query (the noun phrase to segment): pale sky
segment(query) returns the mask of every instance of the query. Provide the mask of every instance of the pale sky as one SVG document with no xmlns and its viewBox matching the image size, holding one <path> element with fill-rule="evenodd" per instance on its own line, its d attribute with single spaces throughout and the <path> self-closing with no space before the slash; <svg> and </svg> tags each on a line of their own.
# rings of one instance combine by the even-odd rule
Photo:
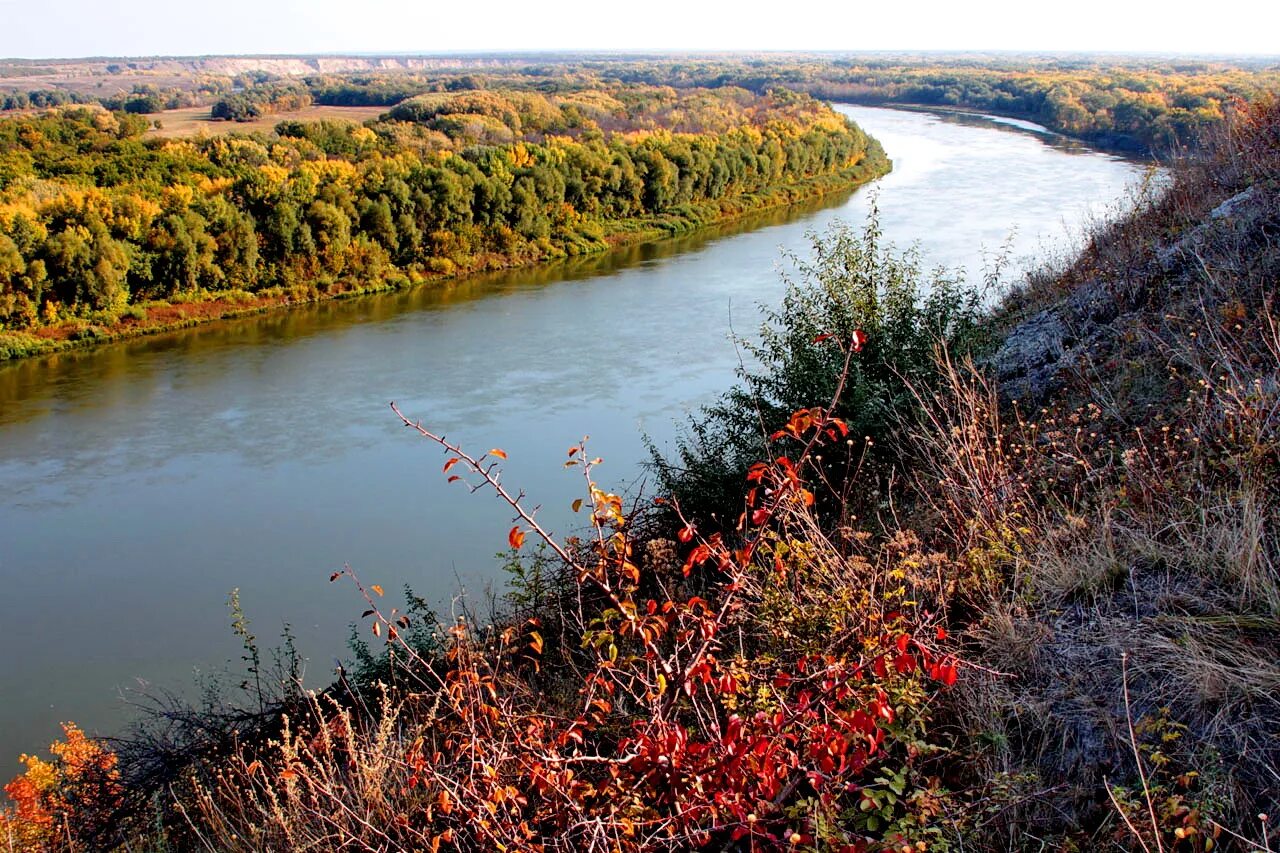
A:
<svg viewBox="0 0 1280 853">
<path fill-rule="evenodd" d="M 568 0 L 416 0 L 69 0 L 0 0 L 0 57 L 49 57 L 378 52 L 420 53 L 525 50 L 969 50 L 1096 51 L 1207 54 L 1280 54 L 1280 1 L 1236 0 L 1150 2 L 1129 0 L 1015 0 L 832 2 L 796 0 L 701 2 L 694 0 L 642 0 L 635 2 Z"/>
</svg>

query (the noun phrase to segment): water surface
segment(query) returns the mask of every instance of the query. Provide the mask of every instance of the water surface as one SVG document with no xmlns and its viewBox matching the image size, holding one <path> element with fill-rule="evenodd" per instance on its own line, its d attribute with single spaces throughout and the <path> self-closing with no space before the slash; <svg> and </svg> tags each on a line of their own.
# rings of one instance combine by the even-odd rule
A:
<svg viewBox="0 0 1280 853">
<path fill-rule="evenodd" d="M 127 699 L 141 688 L 179 688 L 241 656 L 224 602 L 237 587 L 257 637 L 269 647 L 286 620 L 298 636 L 313 683 L 322 683 L 362 607 L 351 587 L 326 581 L 345 562 L 392 593 L 406 583 L 448 612 L 460 588 L 476 599 L 500 581 L 492 556 L 504 548 L 510 516 L 496 499 L 445 485 L 439 453 L 399 425 L 387 401 L 478 451 L 499 445 L 510 454 L 505 482 L 524 486 L 556 530 L 568 529 L 581 480 L 560 468 L 567 446 L 588 434 L 604 480 L 639 488 L 644 432 L 668 443 L 683 415 L 730 385 L 737 360 L 730 329 L 746 335 L 758 322 L 757 305 L 778 303 L 782 250 L 805 254 L 807 233 L 839 219 L 861 224 L 874 193 L 886 236 L 902 245 L 918 240 L 930 263 L 961 267 L 980 279 L 985 257 L 1009 241 L 1014 259 L 1061 246 L 1086 217 L 1102 212 L 1141 174 L 1140 166 L 1020 129 L 979 120 L 872 108 L 840 107 L 883 143 L 896 168 L 874 187 L 679 239 L 563 265 L 472 280 L 449 289 L 363 297 L 0 367 L 0 778 L 17 771 L 16 753 L 39 748 L 57 733 L 57 721 L 72 719 L 92 730 L 111 731 L 128 718 Z"/>
</svg>

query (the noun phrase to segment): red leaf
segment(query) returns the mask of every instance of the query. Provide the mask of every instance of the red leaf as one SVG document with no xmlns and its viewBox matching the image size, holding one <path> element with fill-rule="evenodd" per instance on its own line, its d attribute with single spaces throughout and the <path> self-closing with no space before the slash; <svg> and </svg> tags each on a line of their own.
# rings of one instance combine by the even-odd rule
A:
<svg viewBox="0 0 1280 853">
<path fill-rule="evenodd" d="M 851 342 L 851 346 L 854 352 L 859 352 L 867 342 L 868 336 L 863 330 L 855 330 L 852 336 Z"/>
<path fill-rule="evenodd" d="M 447 483 L 451 483 L 460 479 L 461 479 L 459 475 L 452 475 L 448 478 Z"/>
<path fill-rule="evenodd" d="M 759 526 L 764 524 L 769 520 L 770 512 L 768 509 L 763 508 L 753 511 L 751 519 L 753 525 Z"/>
<path fill-rule="evenodd" d="M 939 626 L 936 633 L 936 637 L 938 641 L 942 641 L 946 639 L 948 635 L 946 631 L 943 627 Z"/>
<path fill-rule="evenodd" d="M 818 335 L 813 339 L 813 343 L 820 343 L 827 340 L 832 337 L 832 333 L 824 333 Z"/>
<path fill-rule="evenodd" d="M 954 663 L 949 662 L 945 663 L 936 664 L 930 668 L 929 675 L 932 679 L 941 682 L 948 687 L 952 686 L 956 683 L 958 675 L 956 667 Z"/>
<path fill-rule="evenodd" d="M 509 533 L 508 540 L 511 547 L 517 550 L 521 548 L 526 535 L 518 526 L 514 526 Z"/>
<path fill-rule="evenodd" d="M 446 473 L 456 464 L 460 461 L 460 457 L 453 457 L 448 459 L 444 465 L 442 471 Z"/>
<path fill-rule="evenodd" d="M 692 525 L 686 525 L 676 534 L 681 543 L 688 543 L 694 538 L 695 530 Z"/>
</svg>

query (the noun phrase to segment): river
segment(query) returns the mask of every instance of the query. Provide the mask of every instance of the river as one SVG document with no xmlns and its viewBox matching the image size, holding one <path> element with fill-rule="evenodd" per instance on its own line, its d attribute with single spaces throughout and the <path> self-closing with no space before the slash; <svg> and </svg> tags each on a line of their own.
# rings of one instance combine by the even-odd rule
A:
<svg viewBox="0 0 1280 853">
<path fill-rule="evenodd" d="M 130 718 L 130 702 L 155 689 L 190 691 L 199 678 L 239 666 L 242 650 L 230 627 L 226 596 L 236 587 L 262 647 L 271 648 L 287 620 L 308 660 L 308 682 L 324 683 L 363 604 L 350 586 L 327 579 L 346 563 L 393 596 L 406 583 L 448 615 L 459 590 L 479 602 L 502 583 L 493 555 L 504 549 L 510 516 L 494 498 L 445 485 L 440 453 L 399 425 L 387 401 L 476 451 L 500 446 L 510 455 L 504 481 L 524 487 L 553 529 L 568 530 L 581 480 L 560 466 L 567 448 L 584 435 L 604 462 L 597 475 L 615 488 L 641 487 L 644 432 L 666 445 L 684 414 L 729 386 L 738 360 L 730 333 L 750 334 L 758 323 L 758 305 L 778 303 L 784 250 L 804 254 L 807 234 L 839 219 L 860 225 L 874 196 L 886 237 L 903 247 L 917 240 L 930 265 L 958 266 L 980 280 L 984 255 L 1009 241 L 1013 259 L 1064 251 L 1082 224 L 1106 212 L 1143 174 L 1143 166 L 1095 152 L 1036 130 L 974 118 L 844 106 L 838 108 L 880 139 L 896 165 L 891 175 L 857 192 L 759 216 L 698 234 L 568 264 L 469 280 L 452 288 L 362 297 L 0 367 L 0 782 L 18 770 L 17 753 L 39 749 L 59 733 L 57 721 L 74 720 L 91 731 L 112 732 Z"/>
</svg>

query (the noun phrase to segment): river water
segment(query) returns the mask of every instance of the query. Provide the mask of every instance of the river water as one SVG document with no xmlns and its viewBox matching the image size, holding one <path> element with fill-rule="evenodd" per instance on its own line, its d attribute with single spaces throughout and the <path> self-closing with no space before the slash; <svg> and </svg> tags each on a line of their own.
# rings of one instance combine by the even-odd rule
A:
<svg viewBox="0 0 1280 853">
<path fill-rule="evenodd" d="M 336 302 L 0 367 L 0 782 L 18 770 L 17 753 L 42 748 L 68 719 L 101 733 L 120 728 L 140 695 L 160 688 L 189 692 L 200 677 L 239 666 L 242 650 L 230 627 L 226 596 L 236 588 L 263 648 L 275 645 L 284 621 L 293 626 L 313 684 L 324 683 L 363 604 L 350 586 L 327 579 L 346 562 L 393 597 L 406 583 L 448 615 L 459 590 L 477 602 L 502 584 L 493 555 L 503 549 L 511 515 L 492 497 L 445 484 L 440 453 L 399 425 L 387 401 L 476 451 L 502 446 L 510 456 L 504 481 L 525 487 L 551 528 L 569 531 L 581 479 L 560 466 L 567 448 L 585 434 L 604 463 L 597 476 L 616 489 L 642 487 L 643 432 L 668 445 L 684 413 L 710 400 L 732 382 L 737 359 L 730 333 L 750 334 L 759 322 L 758 306 L 779 301 L 785 250 L 804 255 L 809 233 L 840 219 L 860 226 L 874 196 L 886 237 L 903 247 L 917 240 L 930 265 L 961 267 L 980 280 L 985 256 L 1009 241 L 1013 259 L 1064 251 L 1083 223 L 1106 212 L 1142 176 L 1143 168 L 1030 129 L 968 117 L 839 106 L 885 145 L 895 171 L 869 188 L 701 233 L 564 265 L 470 280 L 446 290 L 423 290 Z"/>
</svg>

